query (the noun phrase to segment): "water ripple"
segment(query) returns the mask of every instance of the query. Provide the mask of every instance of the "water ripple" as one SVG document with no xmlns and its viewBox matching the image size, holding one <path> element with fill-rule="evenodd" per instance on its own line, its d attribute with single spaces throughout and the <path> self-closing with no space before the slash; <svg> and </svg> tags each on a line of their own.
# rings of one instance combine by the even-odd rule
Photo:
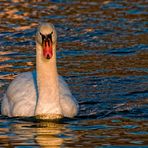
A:
<svg viewBox="0 0 148 148">
<path fill-rule="evenodd" d="M 145 1 L 116 1 L 105 0 L 107 1 L 89 0 L 84 1 L 78 0 L 73 1 L 63 0 L 53 0 L 43 1 L 39 0 L 28 1 L 22 0 L 4 1 L 0 2 L 1 7 L 0 12 L 1 21 L 0 26 L 0 97 L 1 99 L 8 85 L 13 78 L 20 73 L 26 71 L 31 71 L 35 69 L 35 34 L 37 25 L 41 22 L 50 21 L 56 26 L 58 35 L 58 47 L 57 51 L 58 63 L 58 70 L 68 83 L 74 95 L 78 100 L 80 105 L 80 110 L 78 116 L 73 119 L 64 119 L 58 123 L 52 122 L 39 122 L 32 120 L 24 120 L 20 118 L 8 118 L 0 115 L 0 147 L 19 147 L 23 146 L 40 147 L 74 147 L 119 146 L 145 147 L 147 144 L 147 118 L 148 112 L 147 108 L 148 88 L 148 83 L 147 36 L 147 9 Z"/>
</svg>

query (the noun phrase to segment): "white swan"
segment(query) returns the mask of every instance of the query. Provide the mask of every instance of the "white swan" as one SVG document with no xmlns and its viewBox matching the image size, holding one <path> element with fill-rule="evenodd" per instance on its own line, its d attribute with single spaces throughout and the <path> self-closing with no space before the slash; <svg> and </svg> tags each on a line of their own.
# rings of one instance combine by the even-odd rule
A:
<svg viewBox="0 0 148 148">
<path fill-rule="evenodd" d="M 49 118 L 51 119 L 65 117 L 73 117 L 77 114 L 78 110 L 78 103 L 72 95 L 66 83 L 61 76 L 58 75 L 56 63 L 56 50 L 57 36 L 56 31 L 54 27 L 51 23 L 45 23 L 40 25 L 37 32 L 36 37 L 36 71 L 30 72 L 25 72 L 17 76 L 11 83 L 8 88 L 6 93 L 3 98 L 1 106 L 1 114 L 11 117 L 21 116 L 24 117 L 35 116 L 39 118 L 47 119 Z"/>
</svg>

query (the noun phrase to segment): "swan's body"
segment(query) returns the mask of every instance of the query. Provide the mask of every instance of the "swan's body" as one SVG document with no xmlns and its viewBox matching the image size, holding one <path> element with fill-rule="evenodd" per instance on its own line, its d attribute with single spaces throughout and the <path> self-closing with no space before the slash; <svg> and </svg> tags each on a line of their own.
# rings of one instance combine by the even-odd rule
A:
<svg viewBox="0 0 148 148">
<path fill-rule="evenodd" d="M 8 88 L 6 93 L 3 98 L 2 103 L 1 110 L 2 114 L 11 117 L 21 116 L 25 117 L 32 116 L 36 116 L 40 118 L 54 118 L 69 117 L 73 117 L 77 114 L 78 110 L 78 105 L 75 99 L 72 95 L 66 83 L 61 76 L 58 75 L 56 63 L 56 32 L 54 26 L 46 23 L 40 26 L 37 33 L 36 38 L 36 71 L 32 72 L 26 72 L 19 75 L 12 81 Z"/>
</svg>

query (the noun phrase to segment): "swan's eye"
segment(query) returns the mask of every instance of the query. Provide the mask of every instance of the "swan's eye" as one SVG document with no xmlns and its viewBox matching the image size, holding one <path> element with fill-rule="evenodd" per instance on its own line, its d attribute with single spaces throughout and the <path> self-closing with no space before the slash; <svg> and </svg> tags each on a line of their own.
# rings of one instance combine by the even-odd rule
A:
<svg viewBox="0 0 148 148">
<path fill-rule="evenodd" d="M 47 38 L 51 40 L 52 43 L 52 36 L 53 32 L 51 32 L 51 33 L 47 35 Z"/>
<path fill-rule="evenodd" d="M 42 38 L 42 43 L 45 39 L 46 41 L 46 36 L 41 33 L 40 34 Z"/>
</svg>

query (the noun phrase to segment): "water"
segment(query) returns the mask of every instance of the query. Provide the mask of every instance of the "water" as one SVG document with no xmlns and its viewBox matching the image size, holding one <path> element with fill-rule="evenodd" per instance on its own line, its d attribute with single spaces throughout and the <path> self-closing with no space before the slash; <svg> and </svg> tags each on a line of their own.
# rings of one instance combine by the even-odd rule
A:
<svg viewBox="0 0 148 148">
<path fill-rule="evenodd" d="M 12 79 L 18 74 L 25 71 L 32 71 L 35 67 L 35 36 L 36 28 L 39 22 L 43 22 L 50 21 L 55 25 L 58 33 L 58 48 L 57 52 L 58 58 L 58 70 L 68 83 L 74 96 L 76 97 L 80 105 L 80 110 L 78 116 L 73 119 L 64 119 L 58 122 L 44 122 L 36 121 L 31 119 L 9 118 L 0 115 L 0 147 L 79 147 L 107 147 L 111 148 L 118 147 L 147 147 L 148 143 L 147 137 L 148 135 L 148 78 L 148 51 L 147 25 L 147 9 L 146 1 L 122 1 L 118 0 L 114 1 L 102 1 L 94 0 L 90 1 L 76 0 L 72 1 L 64 0 L 54 0 L 45 2 L 40 0 L 25 1 L 11 0 L 13 1 L 2 0 L 0 3 L 0 78 L 0 96 L 1 98 Z"/>
</svg>

